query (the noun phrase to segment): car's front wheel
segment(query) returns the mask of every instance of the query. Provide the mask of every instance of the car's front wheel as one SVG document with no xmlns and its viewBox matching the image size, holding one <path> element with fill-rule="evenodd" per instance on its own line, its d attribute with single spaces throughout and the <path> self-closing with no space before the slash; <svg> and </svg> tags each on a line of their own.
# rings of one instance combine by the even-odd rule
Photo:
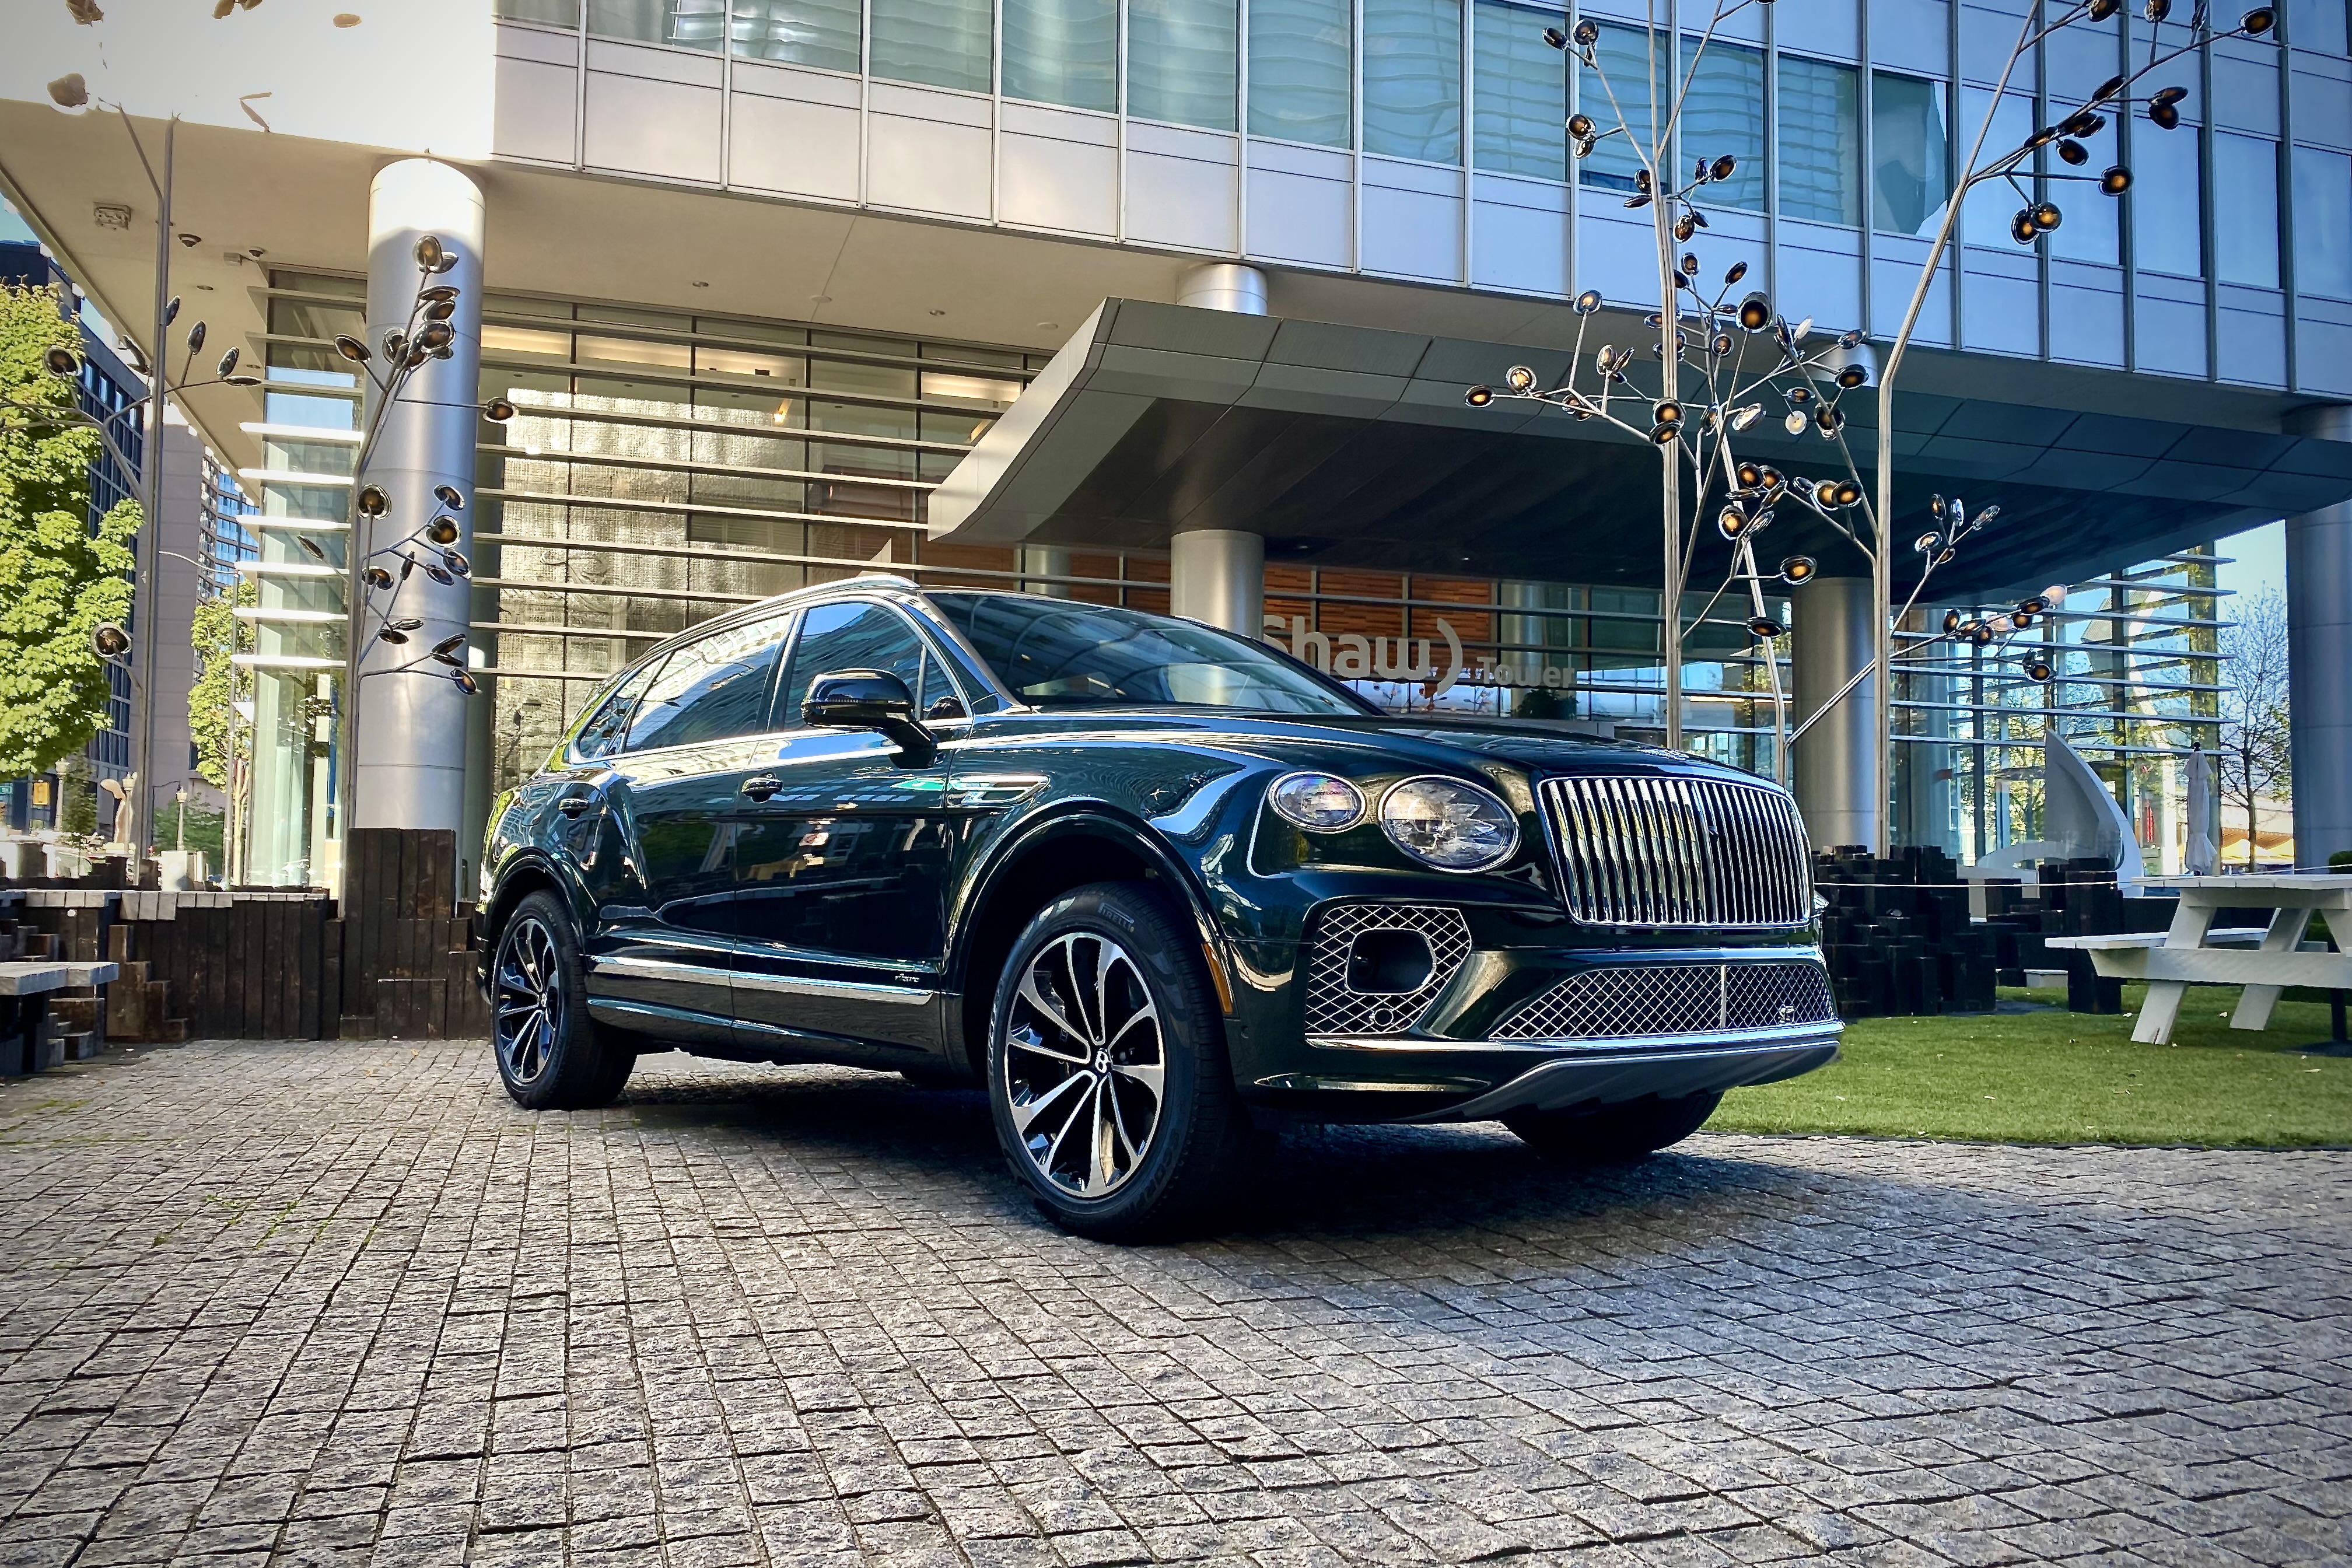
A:
<svg viewBox="0 0 2352 1568">
<path fill-rule="evenodd" d="M 990 1034 L 988 1079 L 993 1118 L 1007 1162 L 1046 1214 L 1066 1228 L 1098 1238 L 1121 1240 L 1171 1234 L 1195 1223 L 1223 1196 L 1246 1153 L 1250 1131 L 1230 1079 L 1221 1020 L 1197 941 L 1142 885 L 1108 882 L 1076 889 L 1041 910 L 1017 941 L 999 984 Z"/>
<path fill-rule="evenodd" d="M 1503 1117 L 1505 1126 L 1541 1154 L 1553 1159 L 1587 1164 L 1632 1160 L 1675 1144 L 1699 1130 L 1720 1103 L 1721 1094 L 1711 1092 L 1668 1100 L 1648 1099 L 1625 1104 L 1582 1110 L 1515 1112 Z"/>
<path fill-rule="evenodd" d="M 555 893 L 539 889 L 521 899 L 499 933 L 491 967 L 492 1044 L 506 1092 L 520 1105 L 532 1110 L 583 1109 L 606 1105 L 620 1094 L 635 1064 L 635 1051 L 589 1016 L 580 948 L 568 910 Z"/>
</svg>

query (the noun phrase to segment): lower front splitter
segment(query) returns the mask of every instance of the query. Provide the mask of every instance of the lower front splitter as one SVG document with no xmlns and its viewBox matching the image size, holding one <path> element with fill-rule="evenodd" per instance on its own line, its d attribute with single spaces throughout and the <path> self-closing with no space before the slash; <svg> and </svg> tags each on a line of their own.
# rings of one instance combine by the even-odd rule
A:
<svg viewBox="0 0 2352 1568">
<path fill-rule="evenodd" d="M 1787 1031 L 1773 1031 L 1774 1038 L 1754 1044 L 1630 1051 L 1622 1053 L 1586 1052 L 1549 1060 L 1465 1102 L 1403 1119 L 1419 1122 L 1468 1121 L 1496 1119 L 1512 1111 L 1571 1110 L 1584 1106 L 1599 1107 L 1649 1098 L 1675 1099 L 1777 1081 L 1827 1065 L 1837 1057 L 1839 1026 L 1832 1024 L 1811 1038 L 1790 1039 Z"/>
</svg>

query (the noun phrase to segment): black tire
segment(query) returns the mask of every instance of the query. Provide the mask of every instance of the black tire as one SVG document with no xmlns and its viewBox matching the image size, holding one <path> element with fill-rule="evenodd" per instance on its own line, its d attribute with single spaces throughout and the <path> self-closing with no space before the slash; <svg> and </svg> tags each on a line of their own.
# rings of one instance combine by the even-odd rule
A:
<svg viewBox="0 0 2352 1568">
<path fill-rule="evenodd" d="M 1049 1218 L 1078 1235 L 1120 1241 L 1177 1235 L 1200 1223 L 1225 1196 L 1251 1146 L 1249 1122 L 1232 1085 L 1221 1017 L 1196 936 L 1141 883 L 1102 883 L 1081 888 L 1055 900 L 1034 917 L 1015 942 L 1002 976 L 991 1016 L 987 1080 L 992 1113 L 1007 1163 Z M 1155 1050 L 1159 1098 L 1150 1100 Z M 1074 987 L 1072 976 L 1082 971 L 1092 984 Z"/>
<path fill-rule="evenodd" d="M 518 1104 L 531 1110 L 584 1110 L 609 1104 L 624 1089 L 636 1059 L 625 1037 L 598 1026 L 589 1016 L 580 946 L 569 911 L 556 893 L 542 889 L 518 902 L 497 936 L 490 970 L 493 1053 L 506 1090 Z"/>
<path fill-rule="evenodd" d="M 1503 1117 L 1505 1126 L 1546 1158 L 1577 1163 L 1602 1163 L 1634 1160 L 1667 1147 L 1693 1134 L 1707 1121 L 1721 1101 L 1719 1091 L 1671 1100 L 1650 1099 L 1586 1110 L 1518 1111 Z"/>
</svg>

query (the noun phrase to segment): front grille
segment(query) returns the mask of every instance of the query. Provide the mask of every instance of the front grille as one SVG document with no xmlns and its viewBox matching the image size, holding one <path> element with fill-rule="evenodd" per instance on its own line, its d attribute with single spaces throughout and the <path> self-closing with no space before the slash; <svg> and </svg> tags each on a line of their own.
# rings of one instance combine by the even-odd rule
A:
<svg viewBox="0 0 2352 1568">
<path fill-rule="evenodd" d="M 1588 970 L 1573 974 L 1513 1013 L 1493 1032 L 1496 1038 L 1519 1040 L 1567 1040 L 1762 1029 L 1830 1021 L 1837 1016 L 1825 971 L 1817 962 L 1781 961 L 1660 963 Z"/>
<path fill-rule="evenodd" d="M 1803 924 L 1809 918 L 1811 889 L 1806 836 L 1792 799 L 1776 788 L 1704 779 L 1645 776 L 1585 776 L 1545 781 L 1541 792 L 1556 837 L 1564 896 L 1571 914 L 1586 923 L 1628 926 L 1770 927 Z"/>
<path fill-rule="evenodd" d="M 1458 909 L 1444 906 L 1346 904 L 1328 909 L 1320 918 L 1308 965 L 1305 1026 L 1309 1034 L 1362 1036 L 1410 1032 L 1466 957 L 1472 947 L 1466 921 Z M 1358 936 L 1384 930 L 1420 932 L 1430 949 L 1431 971 L 1425 982 L 1411 993 L 1359 992 L 1349 984 L 1349 954 Z"/>
</svg>

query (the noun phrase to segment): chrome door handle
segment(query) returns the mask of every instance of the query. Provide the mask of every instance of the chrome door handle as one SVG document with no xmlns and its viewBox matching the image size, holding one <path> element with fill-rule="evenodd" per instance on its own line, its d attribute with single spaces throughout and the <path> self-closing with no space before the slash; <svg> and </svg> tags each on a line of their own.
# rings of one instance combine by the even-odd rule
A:
<svg viewBox="0 0 2352 1568">
<path fill-rule="evenodd" d="M 740 787 L 740 794 L 756 801 L 764 802 L 782 788 L 782 781 L 775 776 L 762 774 L 744 781 Z"/>
</svg>

